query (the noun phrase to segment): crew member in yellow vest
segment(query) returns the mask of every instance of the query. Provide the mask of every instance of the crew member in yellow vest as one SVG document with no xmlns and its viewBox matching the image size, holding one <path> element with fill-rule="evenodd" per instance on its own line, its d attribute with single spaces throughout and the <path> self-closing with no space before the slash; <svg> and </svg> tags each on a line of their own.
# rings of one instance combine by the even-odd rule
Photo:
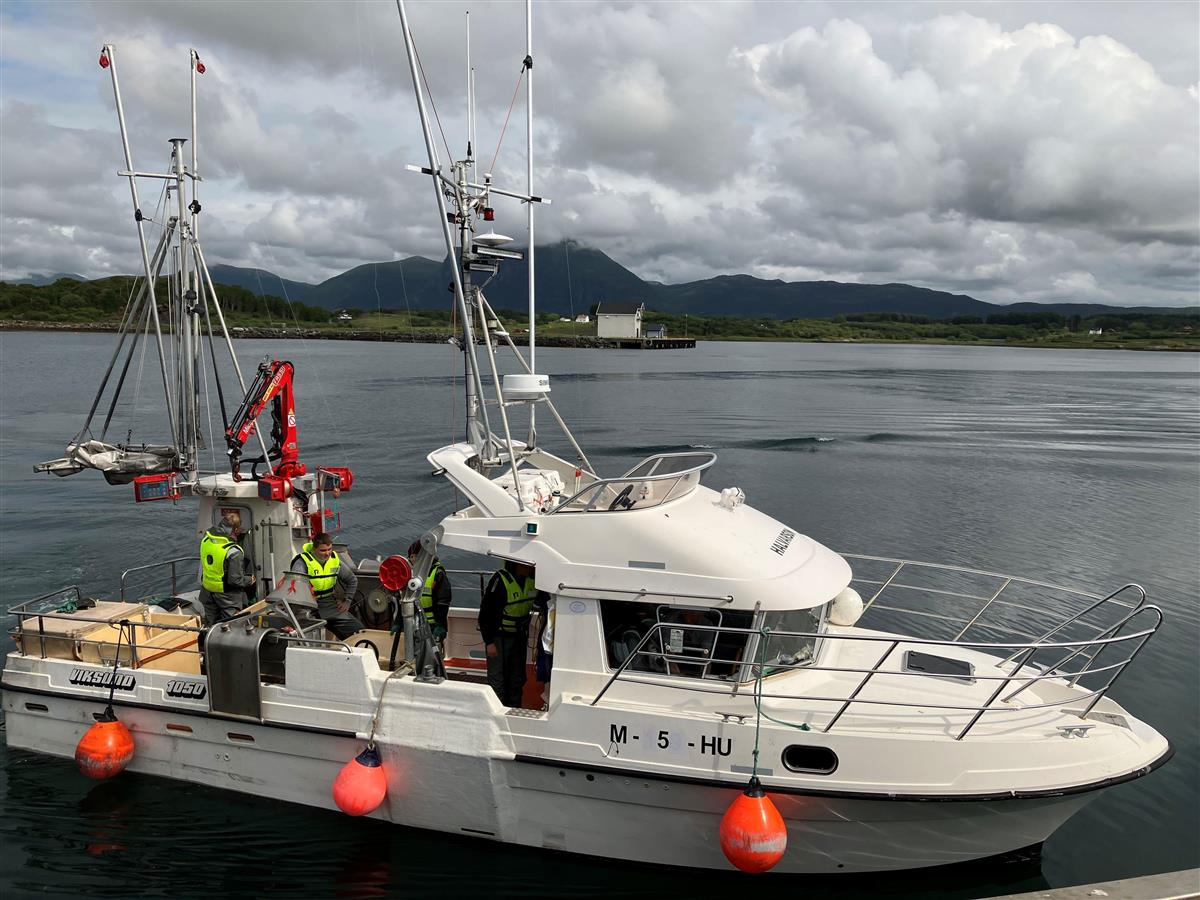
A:
<svg viewBox="0 0 1200 900">
<path fill-rule="evenodd" d="M 241 515 L 234 510 L 225 514 L 217 525 L 205 533 L 200 543 L 201 578 L 202 586 L 199 597 L 204 609 L 204 624 L 208 626 L 233 618 L 246 604 L 248 590 L 255 582 L 254 576 L 246 572 L 246 560 L 244 552 L 238 541 L 242 534 Z"/>
<path fill-rule="evenodd" d="M 293 560 L 289 571 L 294 573 L 308 575 L 318 604 L 318 615 L 339 640 L 343 640 L 364 628 L 363 624 L 349 612 L 350 603 L 357 589 L 357 577 L 350 565 L 342 565 L 342 561 L 333 547 L 333 537 L 323 532 L 314 536 L 311 542 L 305 544 L 301 552 Z M 335 595 L 335 588 L 339 585 L 343 591 L 343 597 L 339 600 Z"/>
<path fill-rule="evenodd" d="M 504 705 L 510 707 L 522 707 L 522 694 L 525 683 L 530 621 L 534 606 L 545 604 L 547 596 L 535 588 L 535 570 L 532 565 L 507 560 L 490 580 L 482 599 L 478 621 L 479 629 L 486 647 L 488 681 Z"/>
<path fill-rule="evenodd" d="M 439 559 L 435 557 L 425 582 L 419 602 L 420 608 L 426 618 L 435 639 L 441 644 L 447 635 L 448 627 L 448 612 L 452 602 L 452 592 L 450 580 Z M 408 549 L 408 559 L 415 560 L 422 549 L 419 541 L 414 541 Z"/>
</svg>

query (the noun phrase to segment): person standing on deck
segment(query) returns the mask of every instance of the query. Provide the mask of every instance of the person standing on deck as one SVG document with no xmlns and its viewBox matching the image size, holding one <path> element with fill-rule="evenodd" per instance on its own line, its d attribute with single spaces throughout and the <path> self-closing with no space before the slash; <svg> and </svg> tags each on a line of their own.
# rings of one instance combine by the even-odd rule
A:
<svg viewBox="0 0 1200 900">
<path fill-rule="evenodd" d="M 238 542 L 242 535 L 241 516 L 237 511 L 226 513 L 215 527 L 205 533 L 200 543 L 201 576 L 202 586 L 199 597 L 204 610 L 204 625 L 209 626 L 235 617 L 245 605 L 248 590 L 255 582 L 254 576 L 245 571 L 245 554 Z"/>
<path fill-rule="evenodd" d="M 357 576 L 349 566 L 342 566 L 339 556 L 333 548 L 333 539 L 330 534 L 322 532 L 315 535 L 311 542 L 305 544 L 301 552 L 293 560 L 290 568 L 291 572 L 308 576 L 318 604 L 318 614 L 340 641 L 364 629 L 363 624 L 349 612 L 350 600 L 354 597 L 357 587 Z M 345 594 L 342 600 L 335 599 L 334 588 L 340 584 Z"/>
<path fill-rule="evenodd" d="M 509 707 L 520 707 L 526 678 L 526 662 L 530 620 L 535 603 L 549 599 L 535 588 L 534 567 L 526 563 L 506 561 L 490 580 L 483 596 L 478 619 L 479 629 L 486 647 L 488 681 L 503 704 Z"/>
<path fill-rule="evenodd" d="M 450 581 L 439 559 L 435 556 L 433 560 L 420 597 L 420 609 L 425 616 L 434 638 L 441 645 L 448 634 L 448 612 L 452 602 L 452 590 Z M 408 549 L 408 560 L 415 560 L 422 551 L 420 540 L 413 542 Z"/>
</svg>

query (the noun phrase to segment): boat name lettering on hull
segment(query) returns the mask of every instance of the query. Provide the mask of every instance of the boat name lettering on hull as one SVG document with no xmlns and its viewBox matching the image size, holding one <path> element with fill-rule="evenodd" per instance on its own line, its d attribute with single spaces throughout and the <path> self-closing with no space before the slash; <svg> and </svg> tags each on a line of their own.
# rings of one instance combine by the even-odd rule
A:
<svg viewBox="0 0 1200 900">
<path fill-rule="evenodd" d="M 190 699 L 203 699 L 207 692 L 207 686 L 204 681 L 172 680 L 167 682 L 166 691 L 166 696 Z"/>
<path fill-rule="evenodd" d="M 99 671 L 76 668 L 72 670 L 69 680 L 70 684 L 92 687 L 114 687 L 118 690 L 131 691 L 136 687 L 136 681 L 133 675 L 122 673 L 115 673 L 111 671 Z"/>
<path fill-rule="evenodd" d="M 693 750 L 698 749 L 701 755 L 727 757 L 732 754 L 733 743 L 731 738 L 714 735 L 701 735 L 698 741 L 688 740 L 683 735 L 664 729 L 653 732 L 647 746 L 660 750 L 671 750 L 674 746 L 681 749 L 685 746 Z M 610 746 L 618 755 L 622 746 L 628 745 L 630 741 L 640 742 L 641 736 L 635 733 L 631 734 L 627 725 L 610 723 L 609 740 Z"/>
<path fill-rule="evenodd" d="M 797 533 L 793 531 L 784 527 L 777 536 L 769 548 L 778 555 L 783 556 Z"/>
</svg>

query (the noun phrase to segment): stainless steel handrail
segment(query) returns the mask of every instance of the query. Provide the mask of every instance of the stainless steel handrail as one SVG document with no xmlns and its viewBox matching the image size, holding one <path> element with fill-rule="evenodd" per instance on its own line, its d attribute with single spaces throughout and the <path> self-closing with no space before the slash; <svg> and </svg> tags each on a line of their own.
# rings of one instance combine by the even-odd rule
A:
<svg viewBox="0 0 1200 900">
<path fill-rule="evenodd" d="M 81 591 L 77 585 L 68 585 L 13 606 L 8 608 L 7 613 L 14 616 L 33 615 L 44 613 L 49 614 L 55 610 L 44 610 L 36 612 L 25 609 L 31 605 L 62 595 L 74 594 L 74 601 L 77 605 L 82 599 Z"/>
<path fill-rule="evenodd" d="M 560 513 L 568 514 L 574 512 L 597 512 L 593 507 L 604 488 L 627 482 L 662 482 L 670 480 L 679 480 L 691 475 L 697 475 L 715 464 L 718 455 L 708 451 L 699 451 L 695 453 L 670 453 L 658 454 L 647 458 L 633 467 L 624 475 L 612 478 L 598 479 L 564 500 L 547 514 L 552 515 Z M 704 462 L 681 470 L 657 474 L 653 474 L 661 460 L 688 456 L 708 457 Z M 597 495 L 583 509 L 569 510 L 570 505 L 589 492 L 593 492 Z M 649 465 L 651 474 L 635 474 L 641 467 Z M 652 505 L 656 506 L 666 502 L 665 498 Z"/>
<path fill-rule="evenodd" d="M 820 673 L 860 674 L 864 676 L 847 695 L 832 697 L 790 693 L 758 692 L 759 698 L 840 704 L 822 730 L 827 734 L 852 704 L 974 713 L 953 739 L 962 740 L 986 713 L 1025 711 L 1065 706 L 1091 700 L 1079 716 L 1086 717 L 1162 624 L 1162 610 L 1152 605 L 1142 605 L 1132 610 L 1101 637 L 1067 641 L 996 642 L 951 640 L 899 636 L 894 634 L 842 634 L 831 632 L 796 632 L 697 624 L 688 625 L 689 629 L 750 637 L 757 634 L 764 641 L 780 638 L 888 644 L 887 649 L 870 668 L 818 665 L 816 660 L 790 664 L 772 664 L 773 674 L 754 678 L 763 683 L 777 676 L 780 670 L 801 670 Z M 882 668 L 901 645 L 1011 652 L 1008 659 L 1020 659 L 1012 672 L 996 675 L 973 673 L 973 681 L 997 683 L 987 700 L 980 705 L 964 706 L 943 703 L 863 698 L 861 694 L 869 682 L 877 676 L 954 680 L 957 676 Z M 649 627 L 626 659 L 616 668 L 589 705 L 596 706 L 617 680 L 705 693 L 730 693 L 729 689 L 712 687 L 713 681 L 678 675 L 630 673 L 634 659 L 649 657 L 697 662 L 691 657 L 645 650 L 652 638 L 674 623 L 658 622 Z M 1045 703 L 1011 706 L 1011 700 L 1035 682 L 1053 679 L 1075 686 L 1081 676 L 1112 672 L 1105 684 L 1094 690 L 1084 688 L 1069 697 Z M 1023 673 L 1038 652 L 1049 650 L 1071 651 L 1051 669 L 1040 670 L 1024 679 Z M 1126 659 L 1103 666 L 1091 666 L 1102 650 L 1120 644 L 1136 644 Z M 1095 651 L 1086 668 L 1078 673 L 1064 673 L 1057 668 L 1088 648 Z M 1145 615 L 1155 616 L 1152 626 L 1126 634 L 1120 633 L 1130 622 Z M 1024 682 L 1020 688 L 995 705 L 1007 686 L 1020 677 Z M 708 663 L 725 662 L 735 663 L 739 660 L 710 659 Z M 997 667 L 1005 661 L 997 658 Z"/>
<path fill-rule="evenodd" d="M 171 570 L 171 592 L 173 596 L 177 593 L 178 581 L 177 564 L 185 562 L 199 563 L 200 556 L 189 556 L 176 558 L 130 568 L 122 572 L 120 580 L 120 591 L 119 596 L 121 601 L 125 603 L 126 581 L 130 574 L 169 566 Z"/>
<path fill-rule="evenodd" d="M 664 460 L 692 457 L 707 457 L 704 462 L 681 470 L 663 473 L 660 477 L 688 474 L 697 471 L 702 471 L 712 466 L 718 458 L 715 452 L 703 450 L 694 451 L 666 452 L 653 455 L 644 459 L 628 470 L 619 478 L 613 480 L 627 480 L 631 479 L 644 480 L 653 477 Z M 643 475 L 637 470 L 649 466 L 649 471 Z"/>
</svg>

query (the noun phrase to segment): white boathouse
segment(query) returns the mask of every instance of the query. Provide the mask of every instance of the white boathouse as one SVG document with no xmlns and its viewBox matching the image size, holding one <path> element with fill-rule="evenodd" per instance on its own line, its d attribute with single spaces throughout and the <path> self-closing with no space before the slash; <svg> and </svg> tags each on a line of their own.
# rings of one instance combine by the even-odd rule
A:
<svg viewBox="0 0 1200 900">
<path fill-rule="evenodd" d="M 595 306 L 592 312 L 597 326 L 597 338 L 642 338 L 642 321 L 645 309 L 644 301 L 602 301 Z"/>
</svg>

